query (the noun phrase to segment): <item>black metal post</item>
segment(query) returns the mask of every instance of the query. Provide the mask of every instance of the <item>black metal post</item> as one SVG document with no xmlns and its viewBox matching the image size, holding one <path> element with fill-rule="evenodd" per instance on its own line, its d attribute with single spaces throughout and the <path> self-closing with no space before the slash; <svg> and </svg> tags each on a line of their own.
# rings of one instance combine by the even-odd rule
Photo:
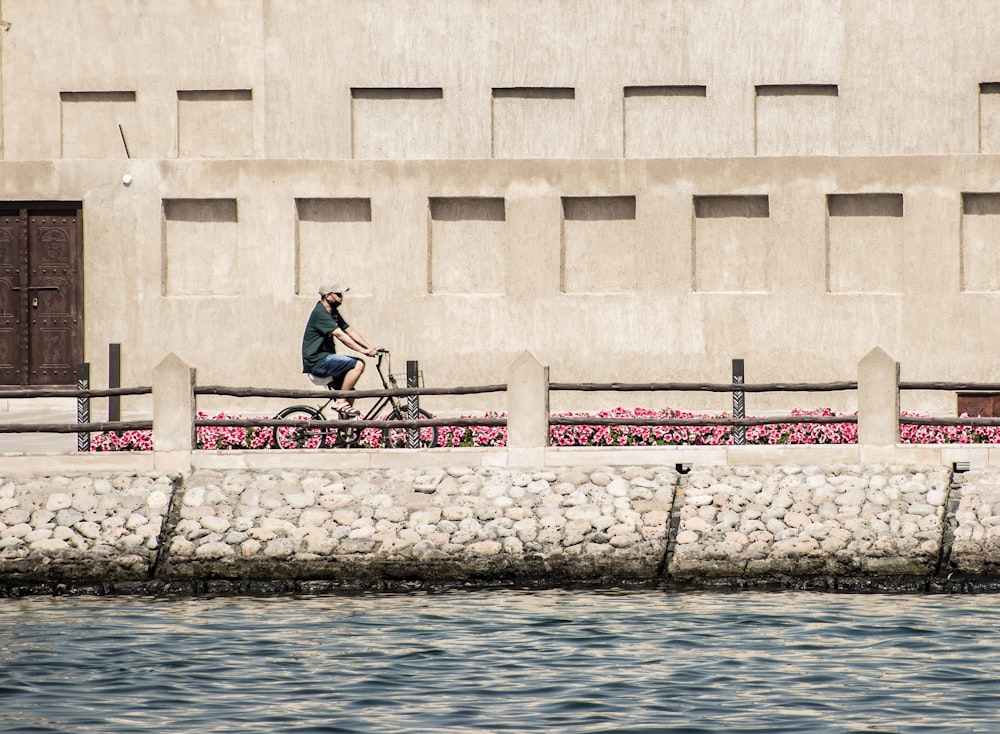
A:
<svg viewBox="0 0 1000 734">
<path fill-rule="evenodd" d="M 108 387 L 113 389 L 121 387 L 121 347 L 120 343 L 111 343 L 109 346 L 109 368 Z M 121 396 L 115 396 L 108 397 L 108 418 L 109 422 L 116 422 L 121 420 Z"/>
<path fill-rule="evenodd" d="M 418 362 L 414 360 L 408 360 L 406 370 L 407 387 L 412 388 L 419 387 L 419 371 Z M 407 398 L 407 418 L 411 420 L 415 420 L 419 418 L 419 396 L 410 394 Z M 407 431 L 407 444 L 409 448 L 414 449 L 419 448 L 420 442 L 420 428 L 409 428 Z"/>
<path fill-rule="evenodd" d="M 89 363 L 79 363 L 76 368 L 77 386 L 78 390 L 90 390 L 90 367 Z M 77 422 L 81 424 L 90 422 L 90 398 L 82 396 L 77 398 Z M 89 432 L 79 432 L 77 435 L 77 449 L 81 452 L 90 452 L 91 446 L 91 437 Z"/>
<path fill-rule="evenodd" d="M 742 419 L 746 417 L 745 412 L 745 395 L 744 391 L 733 391 L 732 395 L 733 399 L 733 418 Z M 739 384 L 745 384 L 744 359 L 732 359 L 732 381 L 734 385 Z M 746 442 L 746 426 L 733 426 L 732 435 L 732 441 L 734 445 L 744 445 Z"/>
</svg>

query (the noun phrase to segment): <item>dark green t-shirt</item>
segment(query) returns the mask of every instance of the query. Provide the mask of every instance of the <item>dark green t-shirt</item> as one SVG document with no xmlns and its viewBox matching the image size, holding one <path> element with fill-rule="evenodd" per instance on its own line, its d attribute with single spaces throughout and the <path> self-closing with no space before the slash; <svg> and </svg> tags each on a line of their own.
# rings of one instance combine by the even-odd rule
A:
<svg viewBox="0 0 1000 734">
<path fill-rule="evenodd" d="M 335 339 L 329 334 L 337 328 L 344 330 L 348 329 L 348 324 L 339 313 L 338 309 L 334 308 L 331 313 L 325 309 L 322 302 L 317 302 L 309 318 L 303 334 L 302 347 L 302 356 L 303 372 L 308 373 L 328 354 L 336 352 Z"/>
</svg>

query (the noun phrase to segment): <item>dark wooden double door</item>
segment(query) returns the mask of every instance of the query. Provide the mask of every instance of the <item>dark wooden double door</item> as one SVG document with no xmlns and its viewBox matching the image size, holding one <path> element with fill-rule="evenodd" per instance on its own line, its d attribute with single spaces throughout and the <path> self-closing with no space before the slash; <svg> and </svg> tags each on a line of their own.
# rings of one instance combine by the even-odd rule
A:
<svg viewBox="0 0 1000 734">
<path fill-rule="evenodd" d="M 74 385 L 76 381 L 76 365 L 83 361 L 82 211 L 79 204 L 38 203 L 26 204 L 0 202 L 0 386 Z"/>
</svg>

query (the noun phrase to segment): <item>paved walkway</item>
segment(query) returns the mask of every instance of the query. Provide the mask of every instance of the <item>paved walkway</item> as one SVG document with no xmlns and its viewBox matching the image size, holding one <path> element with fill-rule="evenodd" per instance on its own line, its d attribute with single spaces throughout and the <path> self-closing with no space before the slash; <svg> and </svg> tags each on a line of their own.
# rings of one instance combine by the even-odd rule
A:
<svg viewBox="0 0 1000 734">
<path fill-rule="evenodd" d="M 48 423 L 69 424 L 77 422 L 77 407 L 75 398 L 45 398 L 41 399 L 0 399 L 0 425 L 15 424 Z M 0 453 L 62 453 L 75 452 L 77 448 L 77 434 L 41 433 L 0 433 Z M 95 402 L 91 409 L 91 422 L 105 421 L 107 417 L 106 406 Z M 123 420 L 141 420 L 149 415 L 123 414 Z"/>
</svg>

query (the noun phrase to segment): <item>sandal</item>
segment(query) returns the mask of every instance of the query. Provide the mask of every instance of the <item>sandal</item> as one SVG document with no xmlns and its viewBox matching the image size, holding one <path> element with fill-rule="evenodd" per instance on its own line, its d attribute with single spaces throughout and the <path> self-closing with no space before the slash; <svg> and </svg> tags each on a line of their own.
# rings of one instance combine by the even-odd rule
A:
<svg viewBox="0 0 1000 734">
<path fill-rule="evenodd" d="M 332 406 L 334 410 L 340 414 L 342 418 L 350 419 L 360 416 L 360 411 L 350 406 L 346 406 L 340 407 L 336 406 Z"/>
</svg>

